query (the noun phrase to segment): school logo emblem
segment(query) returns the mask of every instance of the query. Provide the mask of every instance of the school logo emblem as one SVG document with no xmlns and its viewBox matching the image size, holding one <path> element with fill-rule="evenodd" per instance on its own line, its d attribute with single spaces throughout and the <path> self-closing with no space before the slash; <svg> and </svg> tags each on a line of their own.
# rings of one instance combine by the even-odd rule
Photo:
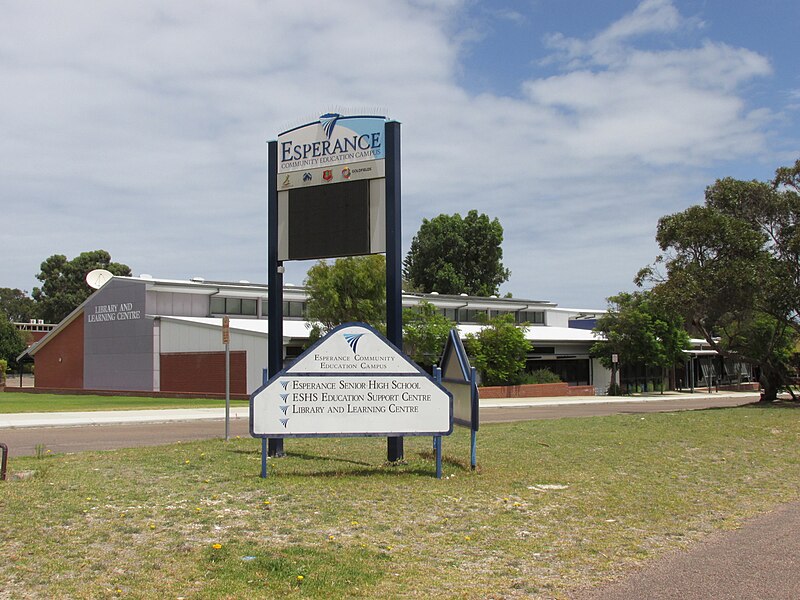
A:
<svg viewBox="0 0 800 600">
<path fill-rule="evenodd" d="M 337 121 L 342 115 L 338 113 L 327 113 L 320 116 L 320 123 L 328 139 L 330 139 L 335 126 Z"/>
<path fill-rule="evenodd" d="M 325 170 L 323 173 L 323 180 L 327 182 L 327 181 L 331 181 L 333 177 L 332 172 L 332 170 Z"/>
</svg>

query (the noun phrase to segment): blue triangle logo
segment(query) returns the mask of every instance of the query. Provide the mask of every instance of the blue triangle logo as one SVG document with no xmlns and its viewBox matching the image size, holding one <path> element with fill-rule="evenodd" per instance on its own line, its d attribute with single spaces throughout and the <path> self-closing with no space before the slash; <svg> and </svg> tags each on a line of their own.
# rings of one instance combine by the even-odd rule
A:
<svg viewBox="0 0 800 600">
<path fill-rule="evenodd" d="M 283 425 L 286 429 L 289 418 L 280 418 L 279 420 Z"/>
</svg>

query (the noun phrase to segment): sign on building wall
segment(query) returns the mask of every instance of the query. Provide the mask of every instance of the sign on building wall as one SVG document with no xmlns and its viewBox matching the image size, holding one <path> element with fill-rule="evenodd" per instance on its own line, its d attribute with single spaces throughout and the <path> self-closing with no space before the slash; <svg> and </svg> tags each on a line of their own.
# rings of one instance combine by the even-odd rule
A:
<svg viewBox="0 0 800 600">
<path fill-rule="evenodd" d="M 146 286 L 145 282 L 114 278 L 104 285 L 88 299 L 84 307 L 84 362 L 83 387 L 87 389 L 110 390 L 152 390 L 154 385 L 154 364 L 153 353 L 154 343 L 153 320 L 146 315 Z"/>
<path fill-rule="evenodd" d="M 333 330 L 251 396 L 251 434 L 256 437 L 332 437 L 358 435 L 367 436 L 404 435 L 448 435 L 452 430 L 453 412 L 452 396 L 373 328 L 363 323 L 343 325 Z"/>
<path fill-rule="evenodd" d="M 278 260 L 302 260 L 371 254 L 385 252 L 385 162 L 386 148 L 385 135 L 386 119 L 378 116 L 346 116 L 331 113 L 321 116 L 319 120 L 285 132 L 278 136 L 278 169 L 276 185 L 278 192 Z"/>
</svg>

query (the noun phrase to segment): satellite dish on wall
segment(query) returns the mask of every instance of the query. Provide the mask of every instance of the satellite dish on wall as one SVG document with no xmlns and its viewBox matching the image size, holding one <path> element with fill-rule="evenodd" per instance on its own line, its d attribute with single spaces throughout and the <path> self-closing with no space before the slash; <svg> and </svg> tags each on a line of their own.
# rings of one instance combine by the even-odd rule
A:
<svg viewBox="0 0 800 600">
<path fill-rule="evenodd" d="M 108 281 L 113 278 L 113 274 L 109 271 L 104 269 L 96 269 L 88 272 L 85 278 L 87 284 L 92 288 L 96 290 L 103 286 Z"/>
</svg>

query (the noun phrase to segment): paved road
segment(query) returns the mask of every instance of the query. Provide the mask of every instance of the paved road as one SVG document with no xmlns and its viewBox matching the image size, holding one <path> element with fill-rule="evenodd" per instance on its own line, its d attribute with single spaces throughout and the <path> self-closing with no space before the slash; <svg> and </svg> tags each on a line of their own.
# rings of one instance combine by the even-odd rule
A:
<svg viewBox="0 0 800 600">
<path fill-rule="evenodd" d="M 800 596 L 800 503 L 792 503 L 749 521 L 737 530 L 715 533 L 684 551 L 676 552 L 654 562 L 614 583 L 575 593 L 569 597 L 573 600 L 642 600 L 797 600 Z"/>
<path fill-rule="evenodd" d="M 103 411 L 91 413 L 63 413 L 0 415 L 0 442 L 8 444 L 10 457 L 34 455 L 39 444 L 56 453 L 155 445 L 199 439 L 207 439 L 224 436 L 223 409 L 197 409 L 193 410 L 127 411 Z M 597 416 L 626 413 L 657 412 L 735 406 L 757 401 L 757 394 L 713 395 L 654 396 L 614 402 L 602 397 L 533 399 L 508 401 L 487 401 L 481 412 L 481 423 L 506 422 L 523 420 Z M 249 436 L 247 409 L 232 409 L 231 436 Z"/>
<path fill-rule="evenodd" d="M 36 455 L 36 446 L 40 444 L 55 453 L 64 453 L 94 450 L 108 450 L 128 447 L 149 446 L 185 441 L 218 438 L 224 437 L 225 429 L 224 420 L 197 420 L 191 421 L 144 423 L 131 423 L 58 427 L 32 427 L 0 429 L 0 441 L 9 446 L 9 457 Z M 249 437 L 249 420 L 231 420 L 230 435 L 235 436 Z"/>
</svg>

